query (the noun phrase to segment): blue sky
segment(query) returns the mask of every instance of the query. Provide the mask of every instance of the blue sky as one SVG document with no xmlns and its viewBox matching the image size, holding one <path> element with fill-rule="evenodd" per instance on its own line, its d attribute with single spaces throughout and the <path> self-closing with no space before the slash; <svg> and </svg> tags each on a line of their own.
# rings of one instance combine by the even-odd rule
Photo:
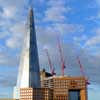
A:
<svg viewBox="0 0 100 100">
<path fill-rule="evenodd" d="M 41 69 L 45 68 L 49 71 L 48 63 L 44 50 L 45 47 L 48 48 L 52 61 L 58 75 L 59 74 L 60 76 L 60 64 L 58 51 L 57 46 L 57 42 L 56 40 L 58 36 L 60 36 L 63 44 L 62 43 L 63 47 L 64 57 L 66 61 L 67 68 L 65 70 L 65 74 L 69 75 L 73 75 L 76 76 L 81 74 L 80 72 L 79 65 L 78 65 L 76 60 L 76 56 L 79 54 L 82 65 L 84 66 L 85 72 L 91 83 L 88 90 L 89 100 L 97 100 L 100 96 L 100 77 L 99 79 L 100 73 L 99 74 L 100 64 L 100 60 L 99 62 L 100 56 L 100 0 L 46 0 L 35 0 L 31 1 L 27 0 L 0 0 L 0 97 L 12 97 L 12 90 L 16 83 L 18 71 L 20 56 L 23 44 L 23 40 L 26 30 L 28 14 L 28 10 L 30 3 L 30 1 L 34 9 L 34 14 L 36 27 L 37 39 L 39 55 L 40 65 Z"/>
</svg>

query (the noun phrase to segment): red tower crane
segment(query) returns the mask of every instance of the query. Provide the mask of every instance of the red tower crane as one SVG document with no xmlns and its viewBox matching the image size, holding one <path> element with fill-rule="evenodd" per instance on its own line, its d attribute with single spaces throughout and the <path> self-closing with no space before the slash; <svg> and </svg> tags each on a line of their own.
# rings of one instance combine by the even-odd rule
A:
<svg viewBox="0 0 100 100">
<path fill-rule="evenodd" d="M 64 76 L 64 69 L 66 68 L 65 63 L 65 62 L 62 49 L 60 39 L 58 37 L 58 45 L 60 56 L 61 64 L 62 76 Z"/>
<path fill-rule="evenodd" d="M 55 69 L 53 67 L 49 54 L 48 49 L 45 49 L 46 54 L 48 58 L 48 62 L 50 67 L 51 74 L 53 75 L 57 74 L 55 72 Z"/>
<path fill-rule="evenodd" d="M 79 65 L 82 76 L 86 77 L 83 66 L 82 65 L 79 57 L 77 55 L 77 61 Z M 86 78 L 86 82 L 89 86 L 90 83 L 88 79 L 89 78 Z"/>
</svg>

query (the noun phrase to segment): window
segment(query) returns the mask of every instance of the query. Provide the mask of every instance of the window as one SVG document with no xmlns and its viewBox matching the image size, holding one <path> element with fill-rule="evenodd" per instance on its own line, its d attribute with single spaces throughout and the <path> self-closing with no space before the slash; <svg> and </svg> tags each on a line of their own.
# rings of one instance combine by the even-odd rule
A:
<svg viewBox="0 0 100 100">
<path fill-rule="evenodd" d="M 80 91 L 78 90 L 70 90 L 69 93 L 69 100 L 80 100 Z"/>
</svg>

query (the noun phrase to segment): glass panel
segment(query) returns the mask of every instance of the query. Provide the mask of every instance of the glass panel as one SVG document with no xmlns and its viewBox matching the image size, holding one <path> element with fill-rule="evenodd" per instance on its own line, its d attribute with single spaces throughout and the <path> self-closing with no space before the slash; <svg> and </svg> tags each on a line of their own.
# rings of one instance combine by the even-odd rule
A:
<svg viewBox="0 0 100 100">
<path fill-rule="evenodd" d="M 69 93 L 69 100 L 80 100 L 80 91 L 78 90 L 70 90 Z"/>
</svg>

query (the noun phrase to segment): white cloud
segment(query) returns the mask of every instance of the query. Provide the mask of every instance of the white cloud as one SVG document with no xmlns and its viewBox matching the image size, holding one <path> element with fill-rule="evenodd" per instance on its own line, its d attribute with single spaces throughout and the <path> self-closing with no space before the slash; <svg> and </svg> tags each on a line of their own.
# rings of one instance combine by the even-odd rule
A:
<svg viewBox="0 0 100 100">
<path fill-rule="evenodd" d="M 100 0 L 96 0 L 98 6 L 100 6 Z"/>
<path fill-rule="evenodd" d="M 48 7 L 46 11 L 45 10 L 45 14 L 44 21 L 59 22 L 63 22 L 67 19 L 65 15 L 63 14 L 66 14 L 71 11 L 71 8 L 67 6 L 65 6 L 65 2 L 61 0 L 59 0 L 56 2 L 55 0 L 52 0 L 48 1 L 47 5 L 48 3 Z"/>
<path fill-rule="evenodd" d="M 86 35 L 81 35 L 83 36 L 77 36 L 73 37 L 74 42 L 78 45 L 78 46 L 83 47 L 82 42 L 86 41 L 88 38 Z"/>
<path fill-rule="evenodd" d="M 56 68 L 57 73 L 60 73 L 60 61 L 59 54 L 57 46 L 57 39 L 58 35 L 62 34 L 60 33 L 65 33 L 63 34 L 62 35 L 62 36 L 66 34 L 66 38 L 69 32 L 70 33 L 84 32 L 84 27 L 81 25 L 68 24 L 66 23 L 67 24 L 61 23 L 55 23 L 57 24 L 52 24 L 45 27 L 43 26 L 37 26 L 36 32 L 37 32 L 38 45 L 39 55 L 40 64 L 41 68 L 47 68 L 45 69 L 49 70 L 47 58 L 44 51 L 43 50 L 46 44 L 47 49 L 48 48 L 52 61 L 53 64 Z M 97 57 L 89 55 L 90 54 L 89 52 L 85 50 L 80 48 L 78 44 L 78 47 L 76 44 L 70 43 L 69 44 L 65 43 L 63 44 L 64 52 L 64 56 L 66 61 L 66 65 L 67 67 L 65 71 L 68 75 L 76 75 L 76 76 L 81 74 L 80 71 L 78 63 L 77 65 L 76 56 L 79 55 L 80 55 L 80 57 L 82 64 L 84 67 L 85 72 L 88 77 L 90 77 L 90 81 L 95 83 L 99 83 L 100 81 L 99 76 L 98 78 L 99 74 L 99 70 L 98 72 L 100 64 L 98 59 L 100 59 L 96 56 Z M 78 38 L 75 38 L 75 41 L 81 41 L 82 38 L 82 41 L 87 41 L 88 37 L 84 35 Z M 96 32 L 96 35 L 100 34 L 99 33 L 99 29 L 94 31 Z M 91 39 L 93 38 L 88 38 Z"/>
<path fill-rule="evenodd" d="M 18 63 L 18 59 L 16 55 L 14 56 L 10 56 L 12 55 L 8 54 L 7 49 L 6 52 L 2 52 L 4 51 L 0 52 L 0 66 L 1 66 L 5 67 L 3 66 L 8 67 L 6 66 L 11 67 L 15 67 Z M 4 49 L 3 48 L 3 50 L 4 50 Z"/>
<path fill-rule="evenodd" d="M 12 71 L 9 71 L 11 72 L 7 75 L 2 75 L 2 77 L 0 79 L 0 87 L 6 88 L 10 87 L 15 86 L 16 77 L 16 73 Z M 10 81 L 9 79 L 10 76 Z M 13 75 L 12 76 L 12 74 L 13 74 Z M 12 80 L 13 80 L 13 81 L 12 82 Z"/>
<path fill-rule="evenodd" d="M 65 8 L 65 2 L 62 2 L 65 0 L 49 0 L 48 4 L 47 5 L 48 7 L 45 13 L 45 17 L 44 20 L 47 21 L 52 21 L 53 23 L 52 25 L 44 27 L 42 26 L 43 27 L 36 26 L 38 27 L 37 30 L 38 46 L 39 50 L 40 63 L 41 67 L 46 67 L 48 70 L 48 63 L 47 58 L 43 50 L 43 47 L 46 45 L 48 47 L 52 60 L 53 64 L 58 72 L 59 74 L 60 70 L 60 65 L 59 54 L 57 46 L 57 42 L 56 39 L 58 34 L 64 33 L 64 35 L 67 33 L 82 32 L 84 31 L 84 27 L 82 25 L 74 24 L 62 23 L 68 18 L 63 14 L 67 13 L 68 15 L 71 10 L 71 8 L 67 6 Z M 95 81 L 98 83 L 100 83 L 100 80 L 98 76 L 100 76 L 99 72 L 98 68 L 99 69 L 100 64 L 97 58 L 92 57 L 88 55 L 88 53 L 83 54 L 83 50 L 77 50 L 78 47 L 75 45 L 70 43 L 70 44 L 65 43 L 63 46 L 64 50 L 64 56 L 66 60 L 66 63 L 67 67 L 65 72 L 69 74 L 71 74 L 75 75 L 80 74 L 79 68 L 76 66 L 78 66 L 76 60 L 76 55 L 79 54 L 81 55 L 81 59 L 82 63 L 83 64 L 87 74 L 89 75 L 90 79 Z M 14 22 L 12 27 L 10 27 L 10 32 L 11 30 L 10 36 L 6 41 L 6 46 L 13 50 L 14 48 L 18 48 L 21 46 L 21 42 L 23 38 L 23 34 L 25 31 L 23 24 L 24 25 L 23 23 L 15 24 Z M 6 65 L 13 66 L 17 65 L 19 63 L 16 64 L 16 58 L 14 58 L 8 55 L 9 54 L 3 55 L 6 53 L 1 53 L 0 60 L 1 58 L 0 63 L 2 65 Z M 15 13 L 12 8 L 10 8 L 11 10 L 7 9 L 5 9 L 5 14 L 9 17 L 14 17 Z M 20 4 L 23 0 L 21 0 L 21 2 L 18 1 L 20 0 L 10 0 L 11 2 L 11 4 L 15 4 L 17 2 L 16 6 L 19 10 L 19 5 L 22 5 Z M 7 1 L 1 0 L 0 3 L 1 4 L 1 1 L 7 3 L 5 2 Z M 91 41 L 94 41 L 93 38 L 91 38 Z M 12 10 L 13 14 L 11 11 Z M 10 16 L 10 12 L 11 14 Z"/>
<path fill-rule="evenodd" d="M 14 6 L 9 6 L 11 7 L 4 8 L 3 17 L 6 18 L 10 18 L 14 17 L 14 16 L 16 12 L 16 7 Z"/>
<path fill-rule="evenodd" d="M 76 36 L 72 39 L 74 39 L 74 41 L 79 42 L 86 40 L 87 40 L 87 36 L 85 35 L 81 35 L 83 36 L 77 37 Z"/>
<path fill-rule="evenodd" d="M 16 37 L 12 37 L 14 38 L 11 38 L 6 41 L 6 45 L 10 48 L 16 48 L 20 47 L 20 43 L 18 42 L 21 40 Z"/>
<path fill-rule="evenodd" d="M 44 17 L 46 17 L 45 21 L 64 21 L 65 20 L 65 16 L 63 16 L 60 12 L 60 11 L 64 10 L 64 8 L 61 10 L 61 8 L 59 12 L 59 10 L 58 8 L 54 7 L 52 8 L 51 8 L 46 12 L 46 16 Z"/>
<path fill-rule="evenodd" d="M 44 44 L 57 44 L 57 38 L 58 36 L 62 36 L 62 38 L 65 34 L 66 36 L 67 38 L 67 35 L 73 33 L 73 34 L 76 33 L 83 32 L 84 31 L 84 27 L 82 25 L 74 24 L 76 25 L 72 24 L 69 24 L 65 23 L 67 24 L 61 23 L 59 24 L 58 22 L 57 24 L 53 24 L 49 26 L 44 27 L 42 26 L 37 26 L 36 30 L 37 34 L 38 42 L 43 45 Z M 45 35 L 46 38 L 44 38 Z"/>
<path fill-rule="evenodd" d="M 40 3 L 42 3 L 46 0 L 39 0 Z"/>
<path fill-rule="evenodd" d="M 95 29 L 94 34 L 95 32 L 95 35 L 88 39 L 86 42 L 84 47 L 94 46 L 100 44 L 100 28 L 96 28 L 98 29 Z"/>
<path fill-rule="evenodd" d="M 85 20 L 91 21 L 97 23 L 99 23 L 100 17 L 100 13 L 99 10 L 95 16 L 90 16 Z"/>
<path fill-rule="evenodd" d="M 11 37 L 6 40 L 6 45 L 10 48 L 14 49 L 15 48 L 20 48 L 18 47 L 22 46 L 23 39 L 25 35 L 26 30 L 24 22 L 19 22 L 21 23 L 15 24 L 12 28 L 11 26 L 10 32 L 11 30 Z"/>
<path fill-rule="evenodd" d="M 100 94 L 100 86 L 98 85 L 90 85 L 88 91 L 88 99 L 91 100 L 95 100 L 93 99 L 97 100 L 95 99 L 99 98 Z M 91 97 L 91 95 L 92 95 L 92 96 Z"/>
<path fill-rule="evenodd" d="M 95 31 L 97 35 L 100 35 L 100 28 L 96 28 Z"/>
<path fill-rule="evenodd" d="M 95 36 L 93 37 L 87 41 L 85 45 L 88 46 L 92 46 L 98 44 L 100 44 L 100 36 Z"/>
<path fill-rule="evenodd" d="M 69 24 L 65 23 L 67 24 L 61 23 L 63 24 L 59 23 L 61 24 L 54 24 L 55 29 L 60 33 L 63 34 L 68 34 L 78 32 L 83 32 L 84 31 L 84 27 L 82 25 L 74 24 Z"/>
<path fill-rule="evenodd" d="M 25 24 L 21 22 L 25 19 L 24 18 L 25 17 L 21 15 L 20 17 L 21 12 L 22 13 L 24 13 L 20 11 L 22 10 L 24 6 L 23 5 L 25 4 L 24 0 L 6 0 L 8 1 L 4 0 L 0 0 L 0 9 L 2 9 L 2 11 L 0 13 L 0 35 L 1 33 L 0 38 L 6 38 L 5 43 L 6 41 L 6 46 L 7 46 L 13 49 L 14 48 L 18 48 L 21 44 L 22 38 L 23 38 L 22 36 L 25 31 L 24 25 Z M 23 19 L 21 19 L 22 17 L 23 17 Z M 20 40 L 20 44 L 19 42 Z"/>
<path fill-rule="evenodd" d="M 66 1 L 64 0 L 57 0 L 59 1 L 53 0 L 48 0 L 47 5 L 50 6 L 62 6 L 66 5 Z"/>
</svg>

